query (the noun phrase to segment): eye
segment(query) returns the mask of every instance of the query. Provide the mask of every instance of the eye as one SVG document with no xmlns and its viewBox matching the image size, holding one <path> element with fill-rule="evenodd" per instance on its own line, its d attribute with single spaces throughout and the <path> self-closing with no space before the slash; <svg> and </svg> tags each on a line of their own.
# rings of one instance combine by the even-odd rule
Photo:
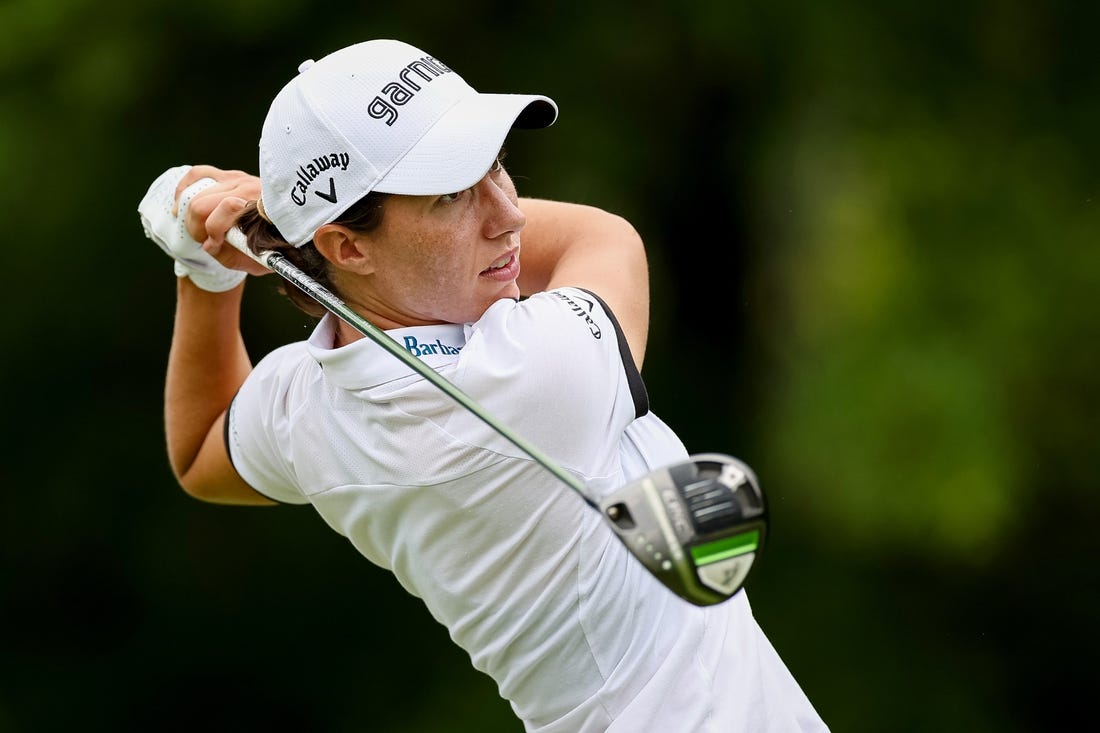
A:
<svg viewBox="0 0 1100 733">
<path fill-rule="evenodd" d="M 445 204 L 453 203 L 461 199 L 463 195 L 467 193 L 469 189 L 465 189 L 465 190 L 453 193 L 441 195 L 438 199 L 441 203 L 447 203 Z"/>
</svg>

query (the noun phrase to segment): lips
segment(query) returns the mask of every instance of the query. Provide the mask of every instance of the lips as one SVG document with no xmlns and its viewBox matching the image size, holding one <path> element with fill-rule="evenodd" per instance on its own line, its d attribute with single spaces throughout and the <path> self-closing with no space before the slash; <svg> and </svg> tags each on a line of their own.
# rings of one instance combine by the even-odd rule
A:
<svg viewBox="0 0 1100 733">
<path fill-rule="evenodd" d="M 519 263 L 516 249 L 507 253 L 491 263 L 488 267 L 478 275 L 493 280 L 508 281 L 515 279 L 518 275 L 519 271 Z"/>
</svg>

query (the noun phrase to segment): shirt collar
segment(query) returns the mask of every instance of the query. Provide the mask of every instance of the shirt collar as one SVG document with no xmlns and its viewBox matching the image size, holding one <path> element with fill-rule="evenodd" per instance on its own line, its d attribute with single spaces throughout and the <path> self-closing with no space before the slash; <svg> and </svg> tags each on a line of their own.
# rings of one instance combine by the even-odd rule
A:
<svg viewBox="0 0 1100 733">
<path fill-rule="evenodd" d="M 328 379 L 341 388 L 349 390 L 360 390 L 410 376 L 410 368 L 369 338 L 365 337 L 345 346 L 333 348 L 338 319 L 330 313 L 324 316 L 308 340 L 307 348 L 311 356 L 319 363 Z M 460 351 L 466 344 L 466 328 L 460 324 L 440 324 L 424 326 L 404 327 L 383 332 L 428 366 L 437 370 L 458 360 Z"/>
</svg>

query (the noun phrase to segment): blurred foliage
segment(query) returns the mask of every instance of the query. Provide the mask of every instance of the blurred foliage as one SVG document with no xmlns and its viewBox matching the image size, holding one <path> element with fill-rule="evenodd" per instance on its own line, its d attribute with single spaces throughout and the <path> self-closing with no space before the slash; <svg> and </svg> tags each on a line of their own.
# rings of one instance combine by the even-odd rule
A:
<svg viewBox="0 0 1100 733">
<path fill-rule="evenodd" d="M 1090 296 L 1100 282 L 1100 256 L 1093 244 L 1097 220 L 1089 152 L 1098 109 L 1081 101 L 1090 89 L 1074 88 L 1070 99 L 1047 83 L 1052 74 L 1073 73 L 1077 58 L 1056 58 L 1051 39 L 1034 35 L 1054 22 L 1044 10 L 1016 7 L 973 18 L 979 37 L 943 38 L 933 57 L 917 24 L 887 50 L 901 68 L 874 74 L 853 90 L 850 77 L 826 68 L 772 138 L 759 218 L 772 251 L 755 282 L 761 297 L 776 293 L 785 305 L 758 321 L 776 370 L 770 378 L 769 435 L 780 482 L 817 487 L 798 508 L 823 520 L 856 545 L 899 545 L 970 562 L 987 560 L 1026 519 L 1020 508 L 1043 498 L 1051 468 L 1036 451 L 1036 427 L 1056 431 L 1059 452 L 1078 483 L 1087 481 L 1096 464 L 1088 458 L 1089 437 L 1077 415 L 1083 398 L 1096 395 L 1097 353 L 1088 345 L 1100 312 Z M 845 24 L 831 43 L 858 49 L 860 35 Z"/>
<path fill-rule="evenodd" d="M 555 97 L 563 114 L 551 131 L 513 135 L 508 161 L 524 193 L 596 204 L 628 216 L 647 239 L 652 262 L 654 318 L 645 374 L 654 407 L 695 451 L 726 450 L 750 460 L 770 491 L 774 525 L 769 552 L 749 591 L 762 626 L 834 731 L 1069 730 L 1085 714 L 1097 645 L 1098 588 L 1095 417 L 1100 406 L 1100 250 L 1096 249 L 1100 78 L 1091 44 L 1098 8 L 1070 2 L 880 3 L 546 3 L 379 4 L 199 0 L 189 3 L 10 0 L 0 7 L 0 214 L 8 242 L 0 314 L 9 397 L 0 468 L 0 731 L 244 729 L 279 726 L 320 731 L 518 730 L 507 706 L 421 607 L 306 510 L 225 509 L 193 503 L 175 489 L 164 454 L 159 404 L 174 301 L 168 264 L 141 237 L 134 208 L 149 181 L 170 164 L 204 162 L 255 170 L 255 143 L 267 103 L 302 60 L 369 37 L 396 37 L 424 47 L 485 91 L 540 91 Z M 255 355 L 307 333 L 309 324 L 260 281 L 249 287 L 245 334 Z"/>
</svg>

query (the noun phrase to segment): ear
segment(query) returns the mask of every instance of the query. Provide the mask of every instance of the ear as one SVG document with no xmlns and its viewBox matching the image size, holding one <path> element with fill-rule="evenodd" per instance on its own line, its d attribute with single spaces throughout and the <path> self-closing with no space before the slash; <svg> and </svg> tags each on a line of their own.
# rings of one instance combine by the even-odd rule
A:
<svg viewBox="0 0 1100 733">
<path fill-rule="evenodd" d="M 315 232 L 313 240 L 317 251 L 338 269 L 359 274 L 370 274 L 374 269 L 370 251 L 370 244 L 367 238 L 350 230 L 344 226 L 336 224 L 325 224 Z"/>
</svg>

